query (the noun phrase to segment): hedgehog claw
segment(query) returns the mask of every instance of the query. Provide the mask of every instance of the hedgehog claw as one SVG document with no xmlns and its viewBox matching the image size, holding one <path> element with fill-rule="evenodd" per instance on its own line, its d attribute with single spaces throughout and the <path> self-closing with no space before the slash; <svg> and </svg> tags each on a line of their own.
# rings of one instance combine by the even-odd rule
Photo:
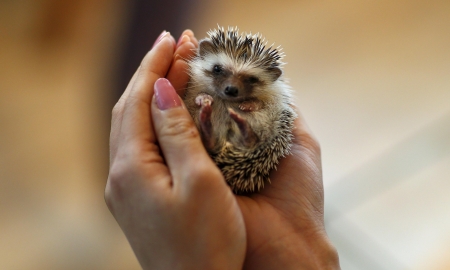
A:
<svg viewBox="0 0 450 270">
<path fill-rule="evenodd" d="M 211 105 L 213 103 L 213 99 L 210 95 L 206 94 L 200 94 L 196 97 L 195 102 L 197 106 L 202 107 L 204 105 Z"/>
<path fill-rule="evenodd" d="M 258 140 L 257 136 L 251 128 L 248 122 L 238 114 L 232 109 L 228 107 L 229 114 L 230 116 L 234 121 L 237 125 L 243 137 L 243 141 L 246 146 L 249 147 L 253 146 Z"/>
<path fill-rule="evenodd" d="M 238 106 L 241 111 L 246 112 L 251 112 L 259 110 L 263 107 L 262 106 L 261 102 L 253 101 L 244 101 Z"/>
</svg>

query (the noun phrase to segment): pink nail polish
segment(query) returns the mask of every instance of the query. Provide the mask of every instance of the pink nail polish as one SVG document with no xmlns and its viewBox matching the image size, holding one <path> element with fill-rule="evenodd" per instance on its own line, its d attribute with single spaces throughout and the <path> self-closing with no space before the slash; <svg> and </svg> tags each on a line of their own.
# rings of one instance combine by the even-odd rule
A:
<svg viewBox="0 0 450 270">
<path fill-rule="evenodd" d="M 152 48 L 159 43 L 162 39 L 167 33 L 168 32 L 164 30 L 158 37 L 155 41 L 152 47 Z"/>
<path fill-rule="evenodd" d="M 181 102 L 180 98 L 176 92 L 174 88 L 168 80 L 164 78 L 161 78 L 156 81 L 154 86 L 156 102 L 159 109 L 164 110 L 176 107 L 181 106 Z"/>
</svg>

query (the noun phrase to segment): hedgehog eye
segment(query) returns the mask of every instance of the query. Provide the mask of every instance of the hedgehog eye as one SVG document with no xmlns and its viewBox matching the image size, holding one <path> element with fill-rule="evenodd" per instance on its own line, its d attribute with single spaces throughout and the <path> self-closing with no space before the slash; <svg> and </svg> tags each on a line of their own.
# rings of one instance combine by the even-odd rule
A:
<svg viewBox="0 0 450 270">
<path fill-rule="evenodd" d="M 250 76 L 248 79 L 248 81 L 250 84 L 254 84 L 259 82 L 259 79 L 258 78 L 254 76 Z"/>
<path fill-rule="evenodd" d="M 216 74 L 220 74 L 223 70 L 223 68 L 219 65 L 215 65 L 213 68 L 213 72 Z"/>
</svg>

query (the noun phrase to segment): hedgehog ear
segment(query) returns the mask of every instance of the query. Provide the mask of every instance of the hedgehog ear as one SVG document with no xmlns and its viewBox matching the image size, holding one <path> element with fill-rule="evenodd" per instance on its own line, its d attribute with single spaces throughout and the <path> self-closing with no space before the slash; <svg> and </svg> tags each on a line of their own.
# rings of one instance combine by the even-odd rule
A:
<svg viewBox="0 0 450 270">
<path fill-rule="evenodd" d="M 204 56 L 211 53 L 215 53 L 213 52 L 215 51 L 213 43 L 209 40 L 205 39 L 201 41 L 200 40 L 199 47 L 199 54 L 200 56 Z"/>
<path fill-rule="evenodd" d="M 276 81 L 282 74 L 282 70 L 280 68 L 276 67 L 272 67 L 268 69 L 267 70 L 271 77 L 273 81 Z"/>
</svg>

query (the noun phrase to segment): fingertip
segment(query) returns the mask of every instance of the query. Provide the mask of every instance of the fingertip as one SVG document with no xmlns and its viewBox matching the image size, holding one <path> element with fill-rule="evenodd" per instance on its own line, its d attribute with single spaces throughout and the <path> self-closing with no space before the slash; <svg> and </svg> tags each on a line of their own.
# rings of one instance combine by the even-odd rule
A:
<svg viewBox="0 0 450 270">
<path fill-rule="evenodd" d="M 187 35 L 182 35 L 179 39 L 177 43 L 177 48 L 184 44 L 184 43 L 189 42 L 190 42 L 190 37 Z"/>
<path fill-rule="evenodd" d="M 156 99 L 156 103 L 159 109 L 161 110 L 165 110 L 181 106 L 182 105 L 181 100 L 172 84 L 171 85 L 170 81 L 165 78 L 160 78 L 155 82 L 154 87 L 154 95 Z"/>
<path fill-rule="evenodd" d="M 189 35 L 189 36 L 193 37 L 194 36 L 194 32 L 190 29 L 185 29 L 187 30 L 184 30 L 183 34 Z"/>
<path fill-rule="evenodd" d="M 176 41 L 174 37 L 170 35 L 170 37 L 169 38 L 172 43 L 174 50 L 175 50 L 177 46 Z"/>
<path fill-rule="evenodd" d="M 152 50 L 159 45 L 164 41 L 171 40 L 173 40 L 173 38 L 170 33 L 164 30 L 158 37 L 154 43 L 151 50 Z"/>
<path fill-rule="evenodd" d="M 191 29 L 188 29 L 184 30 L 179 39 L 178 42 L 181 46 L 182 42 L 181 41 L 183 37 L 184 35 L 185 37 L 185 35 L 189 37 L 189 41 L 194 45 L 194 48 L 198 47 L 198 41 L 194 34 L 194 33 Z"/>
<path fill-rule="evenodd" d="M 161 40 L 167 33 L 166 29 L 165 31 L 164 29 L 159 36 L 157 38 L 153 44 L 152 48 L 161 41 Z"/>
<path fill-rule="evenodd" d="M 187 29 L 185 30 L 184 30 L 180 36 L 181 37 L 184 35 L 188 35 L 190 37 L 194 37 L 194 34 L 192 30 L 191 29 Z"/>
<path fill-rule="evenodd" d="M 186 62 L 193 58 L 195 55 L 196 54 L 195 49 L 196 49 L 194 44 L 190 41 L 188 41 L 177 47 L 174 54 L 175 56 L 175 61 L 179 60 L 180 59 L 185 61 Z"/>
</svg>

